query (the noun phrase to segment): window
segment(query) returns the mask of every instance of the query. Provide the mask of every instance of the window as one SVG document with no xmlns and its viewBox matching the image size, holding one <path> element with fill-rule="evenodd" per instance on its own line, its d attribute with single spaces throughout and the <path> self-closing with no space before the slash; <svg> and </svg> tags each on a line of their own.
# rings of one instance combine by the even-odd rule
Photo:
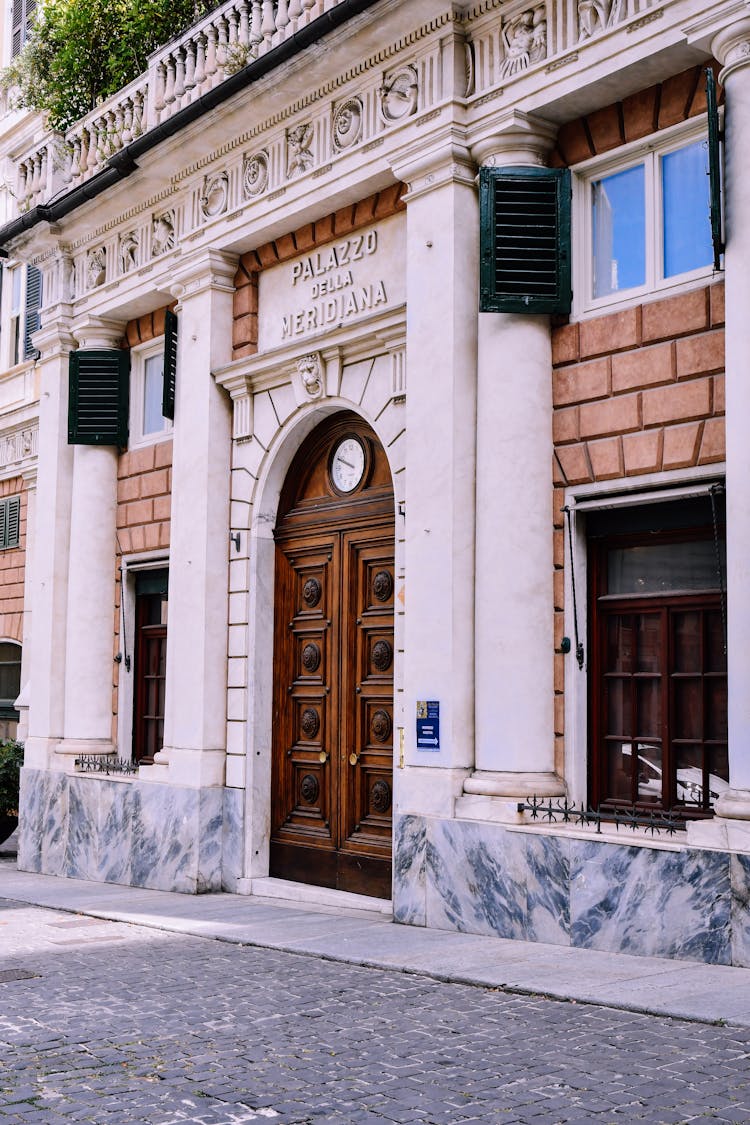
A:
<svg viewBox="0 0 750 1125">
<path fill-rule="evenodd" d="M 157 344 L 152 343 L 133 349 L 131 375 L 131 420 L 130 425 L 131 445 L 146 444 L 162 438 L 172 431 L 172 422 L 163 414 L 164 398 L 164 362 L 165 356 L 164 341 L 160 340 Z"/>
<path fill-rule="evenodd" d="M 36 353 L 30 336 L 40 328 L 40 310 L 42 298 L 42 275 L 36 267 L 18 265 L 9 270 L 11 296 L 10 319 L 11 332 L 9 364 L 13 366 L 33 357 Z"/>
<path fill-rule="evenodd" d="M 720 511 L 721 533 L 715 534 L 710 496 L 685 501 L 664 503 L 622 512 L 599 512 L 589 518 L 592 589 L 590 658 L 591 734 L 590 787 L 592 804 L 669 810 L 686 819 L 709 814 L 718 797 L 728 789 L 727 712 L 723 506 Z"/>
<path fill-rule="evenodd" d="M 20 694 L 21 662 L 22 648 L 18 643 L 5 641 L 0 643 L 0 719 L 18 721 L 19 716 L 15 708 L 15 701 Z"/>
<path fill-rule="evenodd" d="M 0 550 L 18 547 L 20 542 L 20 496 L 13 496 L 0 500 Z"/>
<path fill-rule="evenodd" d="M 704 134 L 685 136 L 682 130 L 679 138 L 652 144 L 614 162 L 600 163 L 579 179 L 579 218 L 585 223 L 584 260 L 578 263 L 579 288 L 585 295 L 584 306 L 595 307 L 709 273 L 714 259 L 711 229 L 707 139 Z"/>
</svg>

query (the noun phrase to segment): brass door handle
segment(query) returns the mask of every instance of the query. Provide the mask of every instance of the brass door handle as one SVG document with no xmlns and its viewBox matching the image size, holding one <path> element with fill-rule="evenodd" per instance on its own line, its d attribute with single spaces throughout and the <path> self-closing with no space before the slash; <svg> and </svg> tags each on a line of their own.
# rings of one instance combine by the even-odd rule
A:
<svg viewBox="0 0 750 1125">
<path fill-rule="evenodd" d="M 325 750 L 321 750 L 319 754 L 319 761 L 322 763 L 326 763 L 328 759 L 328 754 Z"/>
<path fill-rule="evenodd" d="M 354 766 L 358 764 L 359 758 L 359 754 L 352 752 L 349 756 L 349 761 L 350 765 Z"/>
</svg>

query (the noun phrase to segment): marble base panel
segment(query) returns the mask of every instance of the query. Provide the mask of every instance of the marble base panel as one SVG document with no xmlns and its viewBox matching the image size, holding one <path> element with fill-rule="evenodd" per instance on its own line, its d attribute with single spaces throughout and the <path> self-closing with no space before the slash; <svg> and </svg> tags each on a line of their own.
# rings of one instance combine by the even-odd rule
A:
<svg viewBox="0 0 750 1125">
<path fill-rule="evenodd" d="M 233 893 L 238 892 L 238 880 L 244 875 L 244 824 L 245 790 L 227 787 L 223 792 L 222 854 L 221 869 L 222 889 Z"/>
<path fill-rule="evenodd" d="M 18 864 L 20 870 L 194 894 L 222 890 L 222 864 L 227 825 L 226 806 L 234 809 L 232 797 L 225 802 L 225 790 L 219 787 L 200 790 L 151 783 L 143 784 L 23 768 L 21 777 Z M 227 853 L 231 869 L 235 870 L 237 846 L 233 839 Z"/>
<path fill-rule="evenodd" d="M 394 842 L 394 912 L 397 921 L 429 927 L 644 956 L 652 955 L 720 964 L 750 965 L 750 856 L 692 847 L 662 848 L 577 839 L 562 834 L 513 831 L 496 824 L 405 815 L 396 818 Z"/>
</svg>

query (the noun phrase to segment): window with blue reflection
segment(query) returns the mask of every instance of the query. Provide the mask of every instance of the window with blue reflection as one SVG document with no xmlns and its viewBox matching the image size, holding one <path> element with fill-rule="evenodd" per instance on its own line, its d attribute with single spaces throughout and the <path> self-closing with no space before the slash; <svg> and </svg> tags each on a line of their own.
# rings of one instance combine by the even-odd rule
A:
<svg viewBox="0 0 750 1125">
<path fill-rule="evenodd" d="M 162 414 L 163 377 L 163 354 L 147 358 L 145 363 L 143 409 L 143 435 L 161 432 L 165 426 Z"/>
<path fill-rule="evenodd" d="M 710 221 L 710 191 L 708 173 L 708 155 L 706 142 L 700 141 L 661 157 L 664 276 L 671 277 L 710 265 L 713 260 Z"/>
<path fill-rule="evenodd" d="M 593 295 L 596 299 L 618 291 L 644 285 L 646 280 L 645 207 L 645 168 L 643 164 L 603 178 L 593 183 Z"/>
</svg>

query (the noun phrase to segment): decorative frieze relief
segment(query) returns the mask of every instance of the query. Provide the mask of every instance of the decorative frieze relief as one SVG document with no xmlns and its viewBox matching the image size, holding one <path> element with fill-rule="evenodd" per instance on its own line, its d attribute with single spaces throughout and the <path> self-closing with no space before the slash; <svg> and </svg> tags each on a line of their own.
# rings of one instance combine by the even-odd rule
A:
<svg viewBox="0 0 750 1125">
<path fill-rule="evenodd" d="M 623 0 L 578 0 L 579 39 L 586 39 L 618 23 L 623 16 Z"/>
<path fill-rule="evenodd" d="M 546 8 L 543 4 L 533 9 L 527 9 L 513 19 L 502 24 L 502 35 L 504 47 L 504 56 L 500 71 L 501 80 L 511 77 L 546 58 L 547 54 L 547 31 Z"/>
<path fill-rule="evenodd" d="M 138 256 L 140 245 L 140 236 L 138 232 L 133 230 L 126 233 L 120 236 L 118 244 L 118 263 L 120 272 L 123 276 L 138 265 Z"/>
<path fill-rule="evenodd" d="M 103 285 L 106 279 L 106 247 L 100 246 L 88 251 L 87 260 L 86 276 L 87 288 L 92 289 Z"/>
<path fill-rule="evenodd" d="M 176 245 L 176 220 L 174 208 L 152 217 L 152 235 L 151 242 L 152 256 L 157 257 L 174 249 Z"/>
<path fill-rule="evenodd" d="M 312 123 L 306 122 L 288 130 L 286 134 L 287 148 L 287 178 L 291 179 L 310 170 L 315 165 L 315 156 L 312 150 L 314 135 L 314 129 Z"/>
<path fill-rule="evenodd" d="M 204 219 L 212 218 L 225 212 L 228 204 L 229 188 L 229 181 L 227 172 L 224 171 L 204 177 L 203 185 L 199 200 L 201 213 Z"/>
<path fill-rule="evenodd" d="M 0 436 L 0 471 L 36 458 L 38 453 L 38 426 L 32 425 Z"/>
<path fill-rule="evenodd" d="M 245 199 L 251 199 L 257 197 L 265 191 L 268 181 L 268 154 L 264 150 L 251 156 L 244 158 L 242 178 L 243 192 Z"/>
<path fill-rule="evenodd" d="M 335 107 L 333 121 L 333 145 L 335 150 L 341 152 L 354 146 L 361 139 L 363 126 L 363 103 L 358 96 L 347 100 Z"/>
<path fill-rule="evenodd" d="M 419 97 L 419 85 L 416 67 L 409 65 L 405 65 L 385 75 L 383 82 L 379 89 L 380 109 L 383 121 L 388 124 L 401 121 L 415 113 L 417 109 Z"/>
</svg>

